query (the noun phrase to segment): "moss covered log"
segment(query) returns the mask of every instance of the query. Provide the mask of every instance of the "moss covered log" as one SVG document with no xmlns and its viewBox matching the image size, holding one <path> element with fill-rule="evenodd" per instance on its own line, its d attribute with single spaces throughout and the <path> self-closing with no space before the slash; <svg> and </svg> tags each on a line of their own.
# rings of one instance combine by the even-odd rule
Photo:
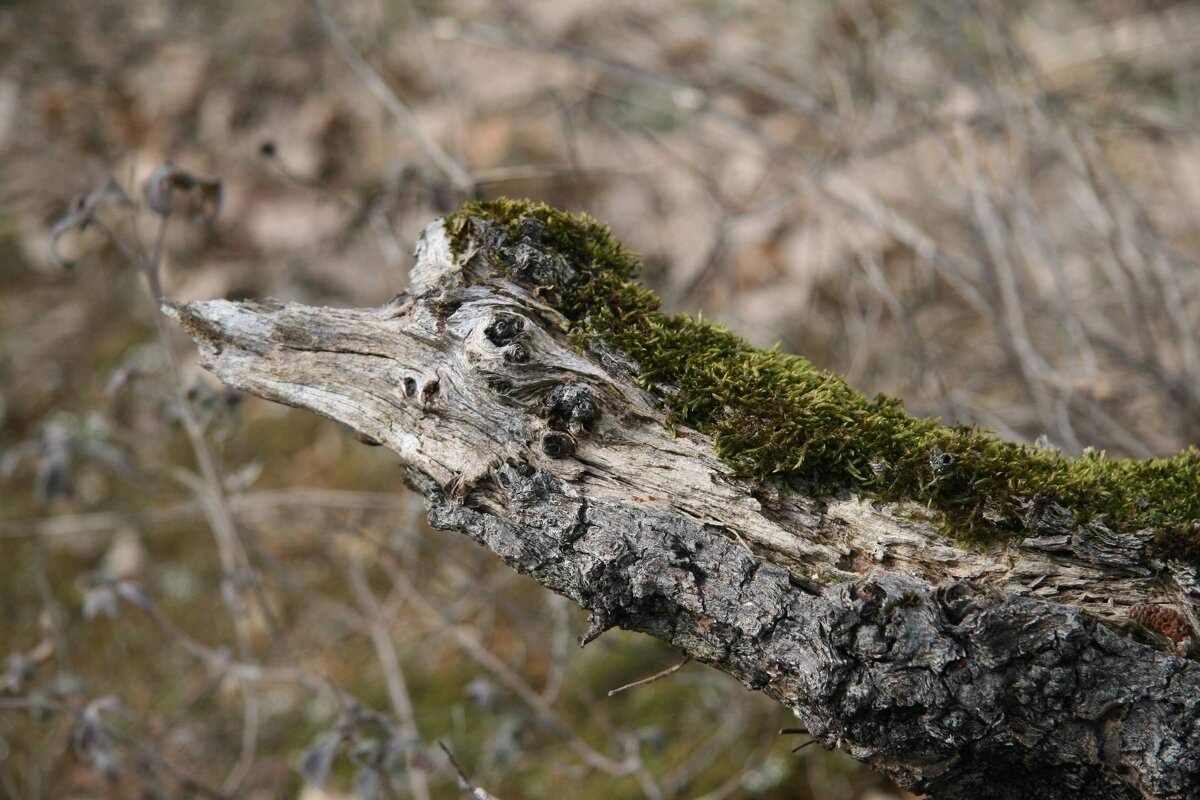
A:
<svg viewBox="0 0 1200 800">
<path fill-rule="evenodd" d="M 1189 798 L 1200 774 L 1200 665 L 1194 660 L 1200 585 L 1187 563 L 1146 558 L 1154 521 L 1168 517 L 1190 531 L 1191 462 L 1075 461 L 1005 443 L 985 433 L 908 417 L 896 402 L 866 397 L 800 359 L 754 349 L 719 327 L 660 313 L 657 300 L 636 284 L 637 262 L 594 222 L 526 204 L 479 204 L 426 228 L 406 290 L 378 309 L 333 309 L 270 301 L 213 301 L 165 306 L 197 342 L 206 368 L 239 390 L 326 415 L 398 454 L 409 485 L 425 497 L 433 527 L 461 532 L 590 613 L 585 643 L 614 627 L 645 632 L 769 695 L 796 713 L 822 747 L 841 747 L 910 788 L 946 800 Z M 905 503 L 889 509 L 845 490 L 916 499 L 944 512 L 946 530 L 964 540 L 1025 536 L 1002 550 L 958 547 Z M 1180 502 L 1138 503 L 1126 480 L 1162 485 L 1184 474 Z M 712 437 L 683 431 L 685 424 L 705 429 Z"/>
<path fill-rule="evenodd" d="M 1067 508 L 1078 524 L 1098 522 L 1117 532 L 1143 532 L 1154 555 L 1200 564 L 1200 450 L 1193 446 L 1167 459 L 1113 459 L 1094 449 L 1075 459 L 1051 450 L 1007 441 L 975 426 L 943 426 L 939 420 L 910 416 L 899 400 L 882 395 L 868 397 L 834 373 L 818 369 L 801 356 L 757 348 L 717 323 L 661 311 L 660 298 L 637 282 L 641 263 L 602 225 L 586 215 L 576 216 L 530 201 L 501 199 L 466 204 L 446 220 L 457 255 L 470 246 L 493 251 L 495 265 L 510 265 L 512 278 L 533 287 L 572 322 L 572 340 L 581 348 L 598 339 L 636 360 L 641 384 L 661 397 L 670 419 L 709 434 L 720 457 L 739 474 L 758 479 L 777 478 L 811 492 L 828 494 L 844 488 L 878 499 L 916 501 L 941 513 L 943 532 L 965 544 L 982 544 L 1028 534 L 1030 517 L 1051 504 Z"/>
</svg>

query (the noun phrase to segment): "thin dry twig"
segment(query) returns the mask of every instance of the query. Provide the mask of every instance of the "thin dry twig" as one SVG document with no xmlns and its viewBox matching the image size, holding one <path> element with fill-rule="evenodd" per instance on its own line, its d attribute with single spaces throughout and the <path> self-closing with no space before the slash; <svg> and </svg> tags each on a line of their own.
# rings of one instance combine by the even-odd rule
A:
<svg viewBox="0 0 1200 800">
<path fill-rule="evenodd" d="M 214 675 L 229 675 L 244 683 L 272 682 L 298 684 L 317 691 L 323 691 L 327 686 L 319 678 L 297 667 L 268 667 L 233 659 L 227 649 L 210 647 L 197 640 L 173 622 L 157 605 L 149 595 L 131 584 L 122 582 L 115 585 L 115 591 L 119 596 L 145 613 L 164 635 L 184 651 L 203 662 Z"/>
<path fill-rule="evenodd" d="M 0 540 L 45 537 L 68 537 L 117 530 L 125 526 L 136 525 L 144 532 L 150 528 L 204 515 L 202 501 L 192 500 L 165 507 L 125 512 L 112 511 L 57 515 L 43 518 L 0 520 Z M 362 511 L 367 510 L 398 511 L 411 507 L 414 503 L 409 497 L 392 493 L 314 488 L 257 490 L 229 496 L 230 506 L 237 515 L 279 509 L 306 508 L 331 508 Z"/>
<path fill-rule="evenodd" d="M 473 193 L 475 184 L 470 174 L 463 165 L 454 159 L 427 134 L 411 110 L 406 106 L 372 66 L 365 60 L 354 46 L 349 37 L 332 16 L 323 0 L 308 0 L 310 6 L 318 16 L 330 39 L 343 59 L 376 98 L 415 142 L 427 159 L 447 177 L 458 191 L 468 196 Z"/>
<path fill-rule="evenodd" d="M 569 613 L 570 605 L 567 599 L 557 595 L 553 595 L 547 599 L 554 622 L 554 632 L 551 642 L 551 651 L 547 675 L 540 694 L 544 701 L 553 705 L 561 690 L 567 670 L 568 652 L 572 638 L 569 623 Z"/>
<path fill-rule="evenodd" d="M 650 676 L 623 685 L 608 691 L 608 696 L 613 696 L 623 691 L 636 687 L 651 684 L 676 672 L 690 662 L 691 658 L 684 658 L 683 660 L 660 671 Z"/>
<path fill-rule="evenodd" d="M 153 749 L 117 728 L 106 723 L 97 715 L 90 715 L 89 720 L 100 727 L 105 735 L 128 749 L 144 764 L 166 773 L 188 791 L 215 800 L 230 800 L 234 796 L 210 785 L 173 764 Z M 74 706 L 37 697 L 0 698 L 0 709 L 39 711 L 64 714 L 80 721 L 84 719 L 85 711 Z"/>
<path fill-rule="evenodd" d="M 438 745 L 445 754 L 456 777 L 461 790 L 480 800 L 499 800 L 495 796 L 472 783 L 458 763 L 449 747 L 442 741 L 438 740 Z"/>
<path fill-rule="evenodd" d="M 248 612 L 239 595 L 247 588 L 261 609 L 277 644 L 287 651 L 281 629 L 262 591 L 233 513 L 216 460 L 205 437 L 203 427 L 187 395 L 184 371 L 163 315 L 154 314 L 155 329 L 166 358 L 176 397 L 176 406 L 200 474 L 179 467 L 174 473 L 197 497 L 216 542 L 224 579 L 231 584 L 222 593 L 234 624 L 236 644 L 242 660 L 248 660 L 251 641 Z M 197 175 L 167 162 L 157 167 L 142 186 L 145 206 L 159 217 L 152 251 L 132 247 L 113 229 L 95 217 L 94 210 L 103 204 L 113 202 L 130 207 L 128 197 L 111 178 L 54 227 L 52 246 L 68 229 L 94 226 L 101 230 L 142 273 L 153 302 L 159 306 L 165 299 L 161 276 L 170 221 L 178 209 L 176 195 L 182 193 L 199 202 L 191 210 L 211 219 L 221 208 L 222 186 L 218 180 Z M 242 680 L 243 720 L 241 753 L 222 788 L 234 794 L 251 771 L 256 757 L 259 720 L 259 705 L 254 681 Z"/>
<path fill-rule="evenodd" d="M 595 749 L 564 723 L 548 702 L 517 673 L 492 653 L 479 640 L 447 618 L 413 586 L 409 578 L 398 566 L 391 551 L 382 548 L 378 551 L 386 557 L 381 562 L 390 578 L 431 630 L 450 636 L 465 653 L 496 678 L 511 691 L 540 718 L 565 737 L 566 742 L 589 766 L 616 777 L 631 775 L 644 768 L 639 759 L 633 758 L 618 762 Z"/>
<path fill-rule="evenodd" d="M 385 622 L 392 617 L 384 613 L 381 605 L 368 585 L 361 559 L 353 559 L 348 570 L 349 584 L 364 615 L 369 636 L 383 671 L 389 699 L 402 734 L 414 743 L 421 742 L 420 732 L 416 724 L 413 705 L 405 676 Z M 416 800 L 427 800 L 430 796 L 428 781 L 424 772 L 416 762 L 416 753 L 410 747 L 404 754 L 410 791 Z"/>
</svg>

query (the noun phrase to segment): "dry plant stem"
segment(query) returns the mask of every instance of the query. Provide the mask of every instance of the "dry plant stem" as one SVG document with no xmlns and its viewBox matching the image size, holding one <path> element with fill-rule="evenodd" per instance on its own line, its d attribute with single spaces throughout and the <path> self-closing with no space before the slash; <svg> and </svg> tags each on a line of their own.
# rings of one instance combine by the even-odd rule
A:
<svg viewBox="0 0 1200 800">
<path fill-rule="evenodd" d="M 49 629 L 46 633 L 53 637 L 54 644 L 53 651 L 61 670 L 66 673 L 74 673 L 67 635 L 66 617 L 61 605 L 55 596 L 45 569 L 45 564 L 39 544 L 35 557 L 33 570 L 34 582 L 42 603 Z"/>
<path fill-rule="evenodd" d="M 208 446 L 202 427 L 186 394 L 183 372 L 163 316 L 154 314 L 156 330 L 167 359 L 177 396 L 177 405 L 182 423 L 202 478 L 193 488 L 200 498 L 216 542 L 223 575 L 232 583 L 228 591 L 222 591 L 233 621 L 238 651 L 243 660 L 249 660 L 251 651 L 248 615 L 238 594 L 247 586 L 258 592 L 257 583 L 232 513 L 219 470 Z M 223 789 L 233 794 L 249 774 L 255 760 L 260 716 L 257 689 L 253 681 L 242 679 L 240 683 L 243 705 L 242 743 L 239 758 L 224 782 Z M 161 215 L 152 256 L 139 262 L 153 301 L 160 304 L 164 298 L 160 276 L 170 215 Z M 255 594 L 268 620 L 274 619 L 261 594 Z"/>
<path fill-rule="evenodd" d="M 267 682 L 302 685 L 315 691 L 323 692 L 328 688 L 327 684 L 315 676 L 297 667 L 266 667 L 233 659 L 225 649 L 211 647 L 198 641 L 171 620 L 146 595 L 118 589 L 118 593 L 145 613 L 160 631 L 177 646 L 206 665 L 214 675 L 228 675 L 243 683 L 256 683 Z"/>
<path fill-rule="evenodd" d="M 469 196 L 474 191 L 474 182 L 466 169 L 443 150 L 425 131 L 415 116 L 369 63 L 360 55 L 347 35 L 333 18 L 323 0 L 309 0 L 309 4 L 318 16 L 330 39 L 341 56 L 380 103 L 384 106 L 397 122 L 417 144 L 426 158 L 440 170 L 452 183 L 457 190 Z"/>
<path fill-rule="evenodd" d="M 729 128 L 734 142 L 709 142 L 730 151 L 749 141 L 770 159 L 790 163 L 800 172 L 798 187 L 818 200 L 830 200 L 892 235 L 926 261 L 971 305 L 997 328 L 1011 364 L 1021 376 L 1024 390 L 1034 400 L 1043 430 L 1057 432 L 1056 439 L 1069 448 L 1078 440 L 1072 425 L 1072 413 L 1094 422 L 1098 435 L 1113 430 L 1113 421 L 1085 397 L 1073 397 L 1070 385 L 1055 390 L 1055 375 L 1036 368 L 1021 334 L 1022 324 L 1012 313 L 1013 303 L 993 303 L 966 275 L 978 274 L 973 259 L 951 250 L 874 194 L 850 173 L 854 165 L 910 141 L 915 135 L 951 138 L 956 127 L 1000 124 L 1008 128 L 1017 140 L 1029 134 L 1020 126 L 1028 124 L 1061 147 L 1061 153 L 1085 174 L 1078 188 L 1091 197 L 1091 211 L 1108 221 L 1101 232 L 1113 245 L 1097 256 L 1102 264 L 1112 260 L 1127 290 L 1119 292 L 1142 318 L 1142 324 L 1132 326 L 1142 351 L 1136 354 L 1124 343 L 1117 344 L 1117 356 L 1160 383 L 1171 386 L 1185 440 L 1195 439 L 1200 395 L 1196 390 L 1200 360 L 1193 328 L 1180 298 L 1178 271 L 1172 268 L 1170 254 L 1131 194 L 1111 175 L 1097 146 L 1086 133 L 1075 131 L 1048 106 L 1039 64 L 1021 51 L 1021 46 L 998 13 L 989 19 L 1003 38 L 1010 84 L 1033 87 L 1028 105 L 1014 106 L 1003 92 L 983 91 L 987 104 L 975 114 L 925 115 L 924 123 L 904 133 L 886 135 L 883 145 L 844 148 L 845 122 L 834 113 L 795 91 L 786 91 L 742 64 L 724 83 L 745 83 L 816 120 L 823 130 L 838 131 L 837 149 L 845 152 L 819 162 L 717 103 L 703 102 L 695 112 Z M 602 69 L 614 79 L 651 88 L 690 91 L 703 98 L 705 88 L 553 41 L 549 35 L 537 33 L 537 19 L 529 18 L 526 35 L 518 40 L 504 33 L 471 26 L 465 40 L 489 47 L 534 48 Z M 1155 343 L 1161 308 L 1173 333 L 1167 342 Z M 1179 352 L 1179 376 L 1159 363 L 1167 350 Z M 1125 433 L 1117 438 L 1131 454 L 1144 453 L 1146 446 Z M 989 245 L 988 249 L 1011 261 L 1008 256 Z M 984 72 L 988 65 L 976 64 Z"/>
<path fill-rule="evenodd" d="M 1161 242 L 1149 227 L 1145 212 L 1122 189 L 1109 173 L 1095 141 L 1087 134 L 1079 134 L 1074 141 L 1080 146 L 1090 186 L 1097 201 L 1107 211 L 1111 237 L 1116 242 L 1112 250 L 1116 259 L 1130 276 L 1134 289 L 1134 298 L 1141 301 L 1149 331 L 1155 331 L 1154 321 L 1165 309 L 1167 320 L 1174 330 L 1173 348 L 1166 348 L 1158 344 L 1145 348 L 1148 360 L 1157 366 L 1167 384 L 1177 386 L 1174 393 L 1191 437 L 1198 430 L 1196 409 L 1200 406 L 1200 392 L 1197 388 L 1197 344 L 1193 329 L 1182 303 L 1183 294 L 1164 254 Z M 1165 349 L 1178 349 L 1182 360 L 1182 375 L 1176 376 L 1162 361 Z"/>
<path fill-rule="evenodd" d="M 188 501 L 164 507 L 128 512 L 98 512 L 60 515 L 44 518 L 0 520 L 0 540 L 9 539 L 80 536 L 93 533 L 113 531 L 132 524 L 142 528 L 175 522 L 205 514 L 205 506 L 199 501 Z M 232 512 L 237 516 L 280 509 L 309 508 L 341 509 L 358 511 L 373 510 L 404 510 L 411 502 L 402 496 L 377 492 L 344 491 L 315 488 L 294 488 L 262 490 L 226 495 Z"/>
<path fill-rule="evenodd" d="M 421 597 L 414 598 L 411 578 L 401 571 L 398 554 L 386 544 L 356 532 L 385 556 L 385 566 L 397 588 L 385 603 L 380 603 L 367 584 L 361 562 L 355 562 L 349 569 L 349 585 L 361 608 L 360 612 L 331 599 L 311 594 L 311 587 L 301 587 L 310 603 L 317 602 L 371 639 L 384 670 L 390 699 L 402 733 L 413 741 L 420 739 L 407 686 L 384 620 L 399 618 L 401 603 L 417 599 L 418 611 L 425 611 L 425 621 L 430 632 L 445 634 L 448 630 L 467 653 L 519 696 L 539 717 L 566 734 L 573 749 L 591 766 L 618 777 L 630 774 L 629 761 L 621 764 L 610 761 L 567 728 L 550 706 L 550 697 L 536 704 L 537 693 L 518 675 L 489 653 L 479 641 L 462 630 Z M 299 684 L 314 690 L 323 691 L 344 708 L 348 696 L 334 684 L 299 668 L 271 668 L 231 661 L 226 652 L 199 643 L 167 618 L 147 597 L 123 593 L 127 598 L 144 611 L 167 636 L 185 651 L 205 662 L 215 674 L 227 674 L 242 680 Z M 420 774 L 418 781 L 422 788 L 410 786 L 415 796 L 428 795 L 427 781 L 409 756 L 409 774 Z M 636 769 L 645 770 L 638 761 Z"/>
<path fill-rule="evenodd" d="M 131 751 L 144 763 L 168 774 L 184 788 L 196 794 L 216 800 L 230 800 L 232 795 L 209 785 L 177 767 L 159 754 L 156 750 L 129 736 L 119 729 L 104 723 L 101 719 L 100 724 L 105 734 Z M 84 713 L 76 707 L 39 698 L 0 698 L 0 709 L 43 711 L 67 715 L 81 721 Z"/>
<path fill-rule="evenodd" d="M 383 672 L 390 702 L 398 722 L 399 731 L 414 744 L 421 742 L 420 732 L 416 725 L 412 702 L 402 668 L 385 622 L 393 616 L 384 612 L 378 600 L 368 585 L 361 560 L 356 558 L 349 567 L 349 584 L 362 612 L 365 625 Z M 430 796 L 428 783 L 425 773 L 416 763 L 414 750 L 410 748 L 405 751 L 406 770 L 411 794 L 418 800 L 427 800 Z"/>
<path fill-rule="evenodd" d="M 620 777 L 636 773 L 643 768 L 639 760 L 615 761 L 596 750 L 565 724 L 551 706 L 523 678 L 487 649 L 478 639 L 446 617 L 420 593 L 413 587 L 408 578 L 389 557 L 385 563 L 389 576 L 432 631 L 449 635 L 465 653 L 502 683 L 540 718 L 566 737 L 568 745 L 591 767 L 613 776 Z"/>
<path fill-rule="evenodd" d="M 540 695 L 544 702 L 551 706 L 555 702 L 561 690 L 567 670 L 568 652 L 571 642 L 569 607 L 569 601 L 559 596 L 550 596 L 549 610 L 554 619 L 552 644 L 547 677 L 543 685 Z"/>
<path fill-rule="evenodd" d="M 458 763 L 452 752 L 444 742 L 439 740 L 438 744 L 446 756 L 459 784 L 460 789 L 478 800 L 499 800 L 494 796 L 483 789 L 474 785 Z"/>
<path fill-rule="evenodd" d="M 402 4 L 410 25 L 419 32 L 416 37 L 426 69 L 437 84 L 441 103 L 451 114 L 451 129 L 448 134 L 456 157 L 452 159 L 459 165 L 466 163 L 466 144 L 472 132 L 469 122 L 470 117 L 466 109 L 461 85 L 445 60 L 439 57 L 433 41 L 427 17 L 413 0 L 405 0 Z"/>
<path fill-rule="evenodd" d="M 941 369 L 931 360 L 918 330 L 910 308 L 905 304 L 892 286 L 874 254 L 864 244 L 861 238 L 853 230 L 848 233 L 859 257 L 858 261 L 863 268 L 874 288 L 884 299 L 893 314 L 900 322 L 906 337 L 909 341 L 920 375 L 930 374 L 934 379 L 940 396 L 949 404 L 950 393 L 947 388 L 946 381 Z M 954 411 L 952 406 L 948 411 Z"/>
<path fill-rule="evenodd" d="M 1155 312 L 1165 310 L 1167 319 L 1174 330 L 1173 339 L 1180 349 L 1184 375 L 1195 386 L 1200 359 L 1193 327 L 1182 302 L 1183 294 L 1160 239 L 1151 228 L 1148 216 L 1138 203 L 1110 173 L 1099 151 L 1099 146 L 1090 136 L 1080 135 L 1079 140 L 1083 147 L 1093 184 L 1099 188 L 1112 212 L 1114 231 L 1122 246 L 1114 249 L 1119 258 L 1127 259 L 1129 270 L 1136 276 L 1138 285 L 1154 285 L 1157 290 Z"/>
<path fill-rule="evenodd" d="M 248 621 L 236 593 L 243 582 L 240 578 L 249 568 L 216 465 L 203 434 L 203 430 L 186 395 L 182 370 L 172 344 L 169 331 L 161 315 L 154 314 L 156 331 L 166 355 L 177 397 L 177 406 L 203 480 L 192 480 L 192 474 L 182 469 L 180 473 L 197 497 L 217 541 L 224 575 L 235 583 L 234 591 L 223 593 L 233 619 L 239 651 L 244 658 L 249 655 Z M 161 286 L 160 273 L 171 214 L 161 214 L 152 253 L 147 256 L 136 251 L 116 231 L 99 219 L 90 220 L 146 278 L 152 301 L 160 304 L 164 297 Z M 243 726 L 241 752 L 223 788 L 233 794 L 253 767 L 258 737 L 259 705 L 255 681 L 240 679 L 243 701 Z M 59 648 L 61 659 L 67 656 L 65 644 Z"/>
<path fill-rule="evenodd" d="M 744 788 L 745 771 L 735 773 L 710 792 L 696 796 L 693 800 L 723 800 L 738 790 Z M 768 729 L 758 741 L 758 745 L 745 761 L 746 766 L 760 762 L 775 741 L 775 737 Z M 727 724 L 720 732 L 714 734 L 712 739 L 683 766 L 688 766 L 696 761 L 695 756 L 701 756 L 703 750 L 709 750 L 709 745 L 718 745 L 718 739 L 732 734 L 737 731 Z M 680 775 L 686 782 L 673 784 L 683 789 L 689 781 L 699 775 L 710 763 L 694 766 L 688 774 Z M 726 743 L 721 741 L 722 746 Z"/>
<path fill-rule="evenodd" d="M 638 386 L 617 354 L 579 351 L 565 339 L 568 322 L 533 291 L 471 246 L 455 257 L 441 223 L 426 229 L 408 292 L 378 310 L 312 309 L 292 304 L 211 302 L 165 307 L 200 345 L 206 366 L 235 387 L 329 416 L 394 449 L 408 468 L 408 481 L 426 497 L 433 526 L 461 531 L 545 585 L 592 611 L 588 641 L 614 625 L 653 634 L 695 660 L 714 665 L 793 710 L 822 747 L 839 746 L 914 789 L 942 798 L 1184 798 L 1199 780 L 1200 665 L 1114 632 L 1138 603 L 1164 603 L 1188 613 L 1200 600 L 1196 577 L 1177 564 L 1158 570 L 1135 539 L 1060 516 L 1031 520 L 1028 536 L 994 552 L 963 551 L 943 535 L 921 507 L 883 506 L 851 496 L 811 497 L 798 489 L 740 479 L 717 457 L 707 436 L 682 428 L 676 437 L 655 399 Z M 553 710 L 506 666 L 424 599 L 385 558 L 383 563 L 417 614 L 443 630 L 538 713 L 553 719 Z M 573 431 L 573 452 L 563 452 L 544 403 L 565 382 L 589 389 L 600 411 L 593 428 Z M 615 774 L 637 773 L 636 753 L 616 762 L 576 738 L 568 740 L 587 763 Z M 519 352 L 495 336 L 519 318 Z"/>
<path fill-rule="evenodd" d="M 999 310 L 996 319 L 1000 342 L 1014 374 L 1018 376 L 1022 388 L 1037 412 L 1043 430 L 1051 431 L 1057 428 L 1044 393 L 1039 373 L 1044 369 L 1044 361 L 1037 353 L 1030 339 L 1022 305 L 1019 296 L 1015 269 L 1005 243 L 1009 236 L 988 195 L 988 190 L 977 159 L 971 133 L 960 119 L 953 126 L 977 229 L 981 232 L 985 251 L 982 261 L 988 270 L 987 288 L 991 304 Z M 1067 442 L 1073 453 L 1078 449 L 1078 442 Z"/>
<path fill-rule="evenodd" d="M 1027 393 L 1037 401 L 1043 430 L 1056 432 L 1055 440 L 1076 452 L 1078 440 L 1071 418 L 1073 412 L 1094 424 L 1100 435 L 1112 432 L 1131 454 L 1146 453 L 1145 445 L 1123 432 L 1091 402 L 1076 391 L 1077 382 L 1048 369 L 1033 347 L 1026 346 L 1030 338 L 1022 333 L 1024 322 L 1007 311 L 998 314 L 992 309 L 1020 309 L 1012 300 L 1014 279 L 1021 277 L 1013 274 L 1014 260 L 1003 246 L 989 248 L 997 257 L 991 260 L 985 251 L 978 266 L 961 255 L 938 251 L 936 240 L 889 209 L 887 205 L 863 190 L 843 173 L 829 171 L 826 165 L 813 164 L 792 148 L 781 148 L 759 131 L 750 130 L 743 132 L 752 140 L 796 165 L 805 173 L 824 177 L 820 180 L 809 180 L 806 191 L 817 193 L 824 184 L 837 190 L 851 204 L 848 208 L 862 215 L 910 246 L 920 255 L 923 243 L 931 248 L 924 256 L 932 259 L 931 263 L 996 329 L 1010 364 L 1021 377 Z M 1119 296 L 1140 298 L 1150 290 L 1159 291 L 1158 285 L 1177 284 L 1177 272 L 1163 271 L 1164 280 L 1147 280 L 1148 271 L 1144 266 L 1152 254 L 1167 252 L 1160 239 L 1147 224 L 1138 227 L 1141 237 L 1124 236 L 1124 248 L 1132 246 L 1148 248 L 1148 255 L 1138 257 L 1141 278 L 1129 271 L 1128 290 L 1120 292 Z M 1011 214 L 1010 203 L 999 196 L 994 204 L 986 198 L 999 193 L 979 180 L 980 170 L 972 169 L 972 183 L 980 183 L 973 194 L 984 201 L 976 206 L 984 212 L 977 215 L 976 227 L 989 233 L 986 238 L 996 243 L 1009 224 L 998 211 Z M 1164 345 L 1145 344 L 1141 354 L 1133 354 L 1137 370 L 1154 374 L 1149 377 L 1160 385 L 1175 386 L 1181 382 L 1167 370 L 1154 368 L 1154 363 L 1173 347 L 1168 343 Z M 1001 111 L 991 114 L 1006 123 L 1018 140 L 1027 135 L 1024 126 L 1026 109 L 1009 107 L 1003 94 L 993 99 Z M 1144 312 L 1171 303 L 1170 298 L 1156 299 L 1149 297 L 1136 303 L 1143 311 L 1144 324 L 1133 326 L 1136 333 L 1154 329 L 1153 315 Z M 1179 419 L 1187 424 L 1197 417 L 1188 401 L 1192 382 L 1183 381 L 1181 388 L 1171 392 L 1181 398 Z M 1063 315 L 1065 328 L 1074 331 L 1085 354 L 1090 349 L 1086 329 L 1068 313 Z M 981 271 L 992 278 L 982 291 L 964 276 L 981 272 L 980 266 L 993 266 L 993 260 L 1008 268 Z M 1113 214 L 1103 210 L 1113 199 L 1101 200 L 1097 194 L 1093 202 L 1110 223 L 1106 229 L 1114 229 Z M 1191 334 L 1175 325 L 1175 337 L 1185 336 L 1177 350 L 1184 352 L 1193 346 Z M 1028 253 L 1027 241 L 1033 236 L 1010 233 L 1007 237 Z M 960 129 L 979 118 L 956 115 L 950 119 Z M 1030 112 L 1042 127 L 1057 128 L 1052 124 L 1045 124 L 1037 114 L 1044 114 L 1036 102 Z M 1133 201 L 1133 218 L 1142 220 L 1146 216 Z M 1127 203 L 1126 192 L 1117 181 L 1116 187 L 1122 203 Z M 1026 267 L 1027 271 L 1037 271 L 1034 258 Z M 1153 262 L 1163 267 L 1169 266 L 1164 257 Z M 945 147 L 947 160 L 955 158 Z M 1083 163 L 1083 156 L 1077 156 L 1073 161 Z M 1010 299 L 1006 303 L 1001 296 L 1006 293 Z M 1058 267 L 1056 258 L 1050 262 Z"/>
<path fill-rule="evenodd" d="M 1145 221 L 1145 213 L 1110 174 L 1098 144 L 1084 131 L 1075 130 L 1048 119 L 1046 125 L 1055 131 L 1058 145 L 1077 173 L 1080 196 L 1087 199 L 1097 233 L 1109 242 L 1100 265 L 1111 265 L 1112 281 L 1121 290 L 1118 295 L 1126 301 L 1129 314 L 1140 322 L 1134 329 L 1139 347 L 1136 351 L 1126 343 L 1088 331 L 1089 338 L 1124 364 L 1152 380 L 1171 387 L 1171 395 L 1178 405 L 1181 420 L 1194 437 L 1196 429 L 1197 382 L 1194 374 L 1196 339 L 1186 315 L 1178 305 L 1182 296 L 1173 273 L 1161 274 L 1162 260 L 1155 260 L 1160 270 L 1153 280 L 1147 280 L 1146 256 L 1142 251 L 1142 242 L 1159 254 L 1163 249 L 1161 242 L 1155 235 L 1137 236 L 1131 219 Z M 1164 308 L 1177 334 L 1166 348 L 1155 339 L 1156 321 Z M 1192 379 L 1182 380 L 1161 363 L 1164 350 L 1177 350 L 1182 354 L 1185 372 Z"/>
<path fill-rule="evenodd" d="M 746 735 L 747 713 L 742 710 L 745 706 L 738 705 L 727 713 L 722 713 L 716 723 L 716 729 L 697 745 L 694 751 L 683 758 L 664 780 L 666 787 L 665 794 L 669 797 L 676 797 L 697 778 L 716 763 L 719 757 Z M 768 730 L 763 735 L 756 750 L 746 760 L 747 766 L 756 759 L 759 751 L 776 739 Z M 744 775 L 742 770 L 731 777 L 739 782 Z"/>
<path fill-rule="evenodd" d="M 623 685 L 608 691 L 608 696 L 612 696 L 628 689 L 653 683 L 672 674 L 690 662 L 691 658 L 685 658 L 679 662 L 664 669 L 650 676 Z"/>
</svg>

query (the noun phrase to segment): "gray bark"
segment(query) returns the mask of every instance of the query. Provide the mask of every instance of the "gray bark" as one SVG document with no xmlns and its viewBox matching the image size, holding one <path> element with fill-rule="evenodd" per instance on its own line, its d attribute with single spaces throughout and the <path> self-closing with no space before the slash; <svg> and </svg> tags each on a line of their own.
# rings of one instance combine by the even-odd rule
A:
<svg viewBox="0 0 1200 800">
<path fill-rule="evenodd" d="M 362 310 L 315 308 L 275 302 L 207 302 L 165 307 L 198 343 L 206 367 L 238 389 L 325 415 L 394 450 L 406 465 L 409 483 L 426 497 L 432 526 L 466 533 L 518 569 L 591 611 L 588 640 L 613 626 L 649 633 L 776 699 L 794 712 L 823 747 L 839 747 L 914 790 L 942 798 L 1200 798 L 1200 663 L 1184 657 L 1187 648 L 1142 630 L 1142 642 L 1116 632 L 1135 606 L 1158 603 L 1194 624 L 1198 592 L 1194 574 L 1181 564 L 1160 565 L 1145 555 L 1143 538 L 1073 525 L 1061 509 L 1031 508 L 1027 525 L 1037 535 L 998 551 L 971 553 L 939 534 L 923 509 L 882 505 L 850 495 L 821 499 L 734 477 L 696 430 L 670 431 L 654 398 L 636 385 L 633 366 L 621 354 L 602 350 L 579 354 L 565 340 L 566 321 L 531 290 L 504 277 L 477 251 L 453 258 L 440 221 L 426 230 L 409 290 L 381 308 Z"/>
</svg>

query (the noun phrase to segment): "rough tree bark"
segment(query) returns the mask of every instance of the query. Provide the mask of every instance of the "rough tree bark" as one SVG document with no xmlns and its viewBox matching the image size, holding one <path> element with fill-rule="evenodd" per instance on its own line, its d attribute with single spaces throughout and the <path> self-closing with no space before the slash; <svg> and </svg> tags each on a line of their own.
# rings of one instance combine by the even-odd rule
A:
<svg viewBox="0 0 1200 800">
<path fill-rule="evenodd" d="M 648 633 L 770 695 L 795 713 L 823 747 L 841 747 L 909 788 L 941 798 L 1197 798 L 1200 790 L 1200 663 L 1117 632 L 1132 607 L 1156 602 L 1193 621 L 1199 596 L 1194 573 L 1182 565 L 1154 565 L 1138 537 L 1117 535 L 1098 525 L 1078 526 L 1053 507 L 1029 514 L 1030 538 L 995 551 L 974 553 L 956 546 L 923 518 L 924 509 L 869 502 L 851 495 L 818 498 L 735 477 L 700 432 L 669 428 L 655 398 L 635 383 L 636 365 L 603 347 L 581 354 L 566 342 L 566 321 L 532 289 L 508 279 L 474 249 L 455 257 L 442 222 L 425 231 L 409 290 L 379 309 L 347 310 L 268 302 L 205 302 L 165 307 L 198 343 L 206 367 L 235 388 L 332 417 L 400 455 L 411 486 L 426 497 L 432 526 L 466 533 L 519 570 L 592 612 L 585 642 L 614 626 Z"/>
</svg>

